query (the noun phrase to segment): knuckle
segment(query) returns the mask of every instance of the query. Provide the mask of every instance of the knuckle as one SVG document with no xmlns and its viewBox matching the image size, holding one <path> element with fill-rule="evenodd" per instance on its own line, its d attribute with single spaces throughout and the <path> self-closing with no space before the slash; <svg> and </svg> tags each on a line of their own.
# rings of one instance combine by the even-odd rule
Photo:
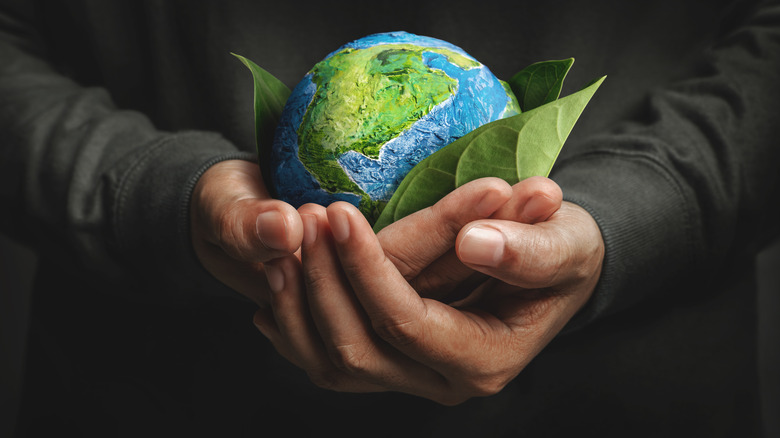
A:
<svg viewBox="0 0 780 438">
<path fill-rule="evenodd" d="M 337 372 L 333 371 L 309 371 L 307 374 L 311 382 L 318 387 L 329 390 L 338 390 L 341 386 L 341 377 Z"/>
<path fill-rule="evenodd" d="M 431 273 L 414 278 L 410 283 L 420 296 L 428 297 L 438 292 L 442 295 L 449 291 L 444 291 L 445 286 L 449 286 L 449 283 L 445 280 L 443 276 L 436 273 Z"/>
<path fill-rule="evenodd" d="M 351 375 L 365 375 L 370 371 L 369 367 L 370 359 L 369 359 L 371 350 L 364 347 L 358 344 L 350 344 L 346 345 L 341 345 L 333 346 L 328 350 L 328 354 L 332 362 L 338 370 Z"/>
<path fill-rule="evenodd" d="M 514 249 L 507 252 L 499 268 L 504 269 L 513 269 L 523 280 L 524 286 L 541 288 L 555 284 L 559 276 L 562 262 L 561 248 L 556 246 L 548 239 L 544 238 L 540 235 L 536 235 L 526 242 L 522 249 Z"/>
<path fill-rule="evenodd" d="M 509 362 L 499 361 L 484 361 L 472 364 L 471 371 L 465 371 L 455 380 L 457 382 L 458 393 L 472 397 L 486 397 L 495 395 L 502 391 L 517 375 L 519 372 L 516 365 L 513 365 L 514 360 Z"/>
<path fill-rule="evenodd" d="M 495 373 L 493 374 L 484 374 L 477 376 L 472 376 L 462 381 L 460 385 L 459 391 L 456 392 L 455 397 L 459 397 L 465 400 L 474 397 L 486 397 L 495 395 L 503 390 L 511 379 L 506 379 L 503 373 Z"/>
<path fill-rule="evenodd" d="M 410 246 L 401 252 L 390 253 L 386 252 L 386 261 L 402 274 L 407 281 L 412 281 L 431 264 L 431 256 L 429 252 L 423 252 L 412 246 Z M 431 245 L 435 245 L 436 240 L 429 241 Z M 421 244 L 418 240 L 415 244 Z"/>
<path fill-rule="evenodd" d="M 455 406 L 463 403 L 475 397 L 487 397 L 495 395 L 503 389 L 506 384 L 501 384 L 490 379 L 482 379 L 480 380 L 474 380 L 461 384 L 457 388 L 447 392 L 435 395 L 434 401 L 445 406 Z"/>
<path fill-rule="evenodd" d="M 315 293 L 319 291 L 326 290 L 331 285 L 333 280 L 327 269 L 315 266 L 309 266 L 304 271 L 304 279 L 309 293 Z"/>
<path fill-rule="evenodd" d="M 235 222 L 236 224 L 235 215 L 235 209 L 231 206 L 221 211 L 217 216 L 214 225 L 216 233 L 216 237 L 220 246 L 225 246 L 231 243 L 235 240 Z"/>
<path fill-rule="evenodd" d="M 372 324 L 373 328 L 378 336 L 392 345 L 399 346 L 408 346 L 416 343 L 419 339 L 419 327 L 416 321 L 402 321 L 388 320 Z"/>
<path fill-rule="evenodd" d="M 385 255 L 387 258 L 403 276 L 404 278 L 408 280 L 415 275 L 420 268 L 407 261 L 408 258 L 403 255 L 400 256 L 396 254 L 395 250 L 385 249 Z"/>
<path fill-rule="evenodd" d="M 235 204 L 220 212 L 216 219 L 214 226 L 215 230 L 216 243 L 228 254 L 235 258 L 241 259 L 247 257 L 245 249 L 245 245 L 242 244 L 244 239 L 242 227 L 241 228 Z"/>
<path fill-rule="evenodd" d="M 470 392 L 475 396 L 480 397 L 485 397 L 494 395 L 500 392 L 506 386 L 507 382 L 503 379 L 492 377 L 483 377 L 472 384 Z"/>
<path fill-rule="evenodd" d="M 561 190 L 557 183 L 546 177 L 538 176 L 532 176 L 526 180 L 527 185 L 532 193 L 535 195 L 547 196 L 549 194 L 555 195 L 561 192 Z"/>
<path fill-rule="evenodd" d="M 432 213 L 441 220 L 440 226 L 434 229 L 438 238 L 446 241 L 450 240 L 460 232 L 460 230 L 468 221 L 466 217 L 462 217 L 458 212 L 446 209 L 442 205 L 435 204 L 432 208 Z"/>
<path fill-rule="evenodd" d="M 463 209 L 459 208 L 461 203 L 454 198 L 446 198 L 446 196 L 444 201 L 436 203 L 430 207 L 427 220 L 431 223 L 437 223 L 436 227 L 429 230 L 434 234 L 434 238 L 438 241 L 449 241 L 454 239 L 458 234 L 463 226 L 464 226 L 473 219 L 473 215 L 465 213 Z"/>
<path fill-rule="evenodd" d="M 451 269 L 429 270 L 424 272 L 410 281 L 410 285 L 415 289 L 420 296 L 440 300 L 445 298 L 460 291 L 471 290 L 469 278 L 475 273 L 464 265 L 461 265 Z M 477 284 L 471 283 L 475 288 Z"/>
<path fill-rule="evenodd" d="M 246 235 L 241 219 L 241 205 L 234 203 L 220 212 L 214 222 L 214 233 L 216 240 L 216 244 L 228 255 L 236 260 L 261 261 L 257 256 L 257 251 L 252 244 L 251 237 Z"/>
<path fill-rule="evenodd" d="M 466 395 L 458 394 L 446 394 L 441 396 L 437 399 L 435 401 L 440 404 L 446 406 L 450 407 L 458 405 L 464 403 L 472 397 Z"/>
</svg>

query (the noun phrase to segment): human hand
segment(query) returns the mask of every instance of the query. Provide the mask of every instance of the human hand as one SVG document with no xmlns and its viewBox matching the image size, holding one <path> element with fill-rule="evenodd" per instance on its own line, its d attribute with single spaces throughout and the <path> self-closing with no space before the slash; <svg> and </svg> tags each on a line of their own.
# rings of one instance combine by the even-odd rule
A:
<svg viewBox="0 0 780 438">
<path fill-rule="evenodd" d="M 493 281 L 483 284 L 475 294 L 451 305 L 419 296 L 388 257 L 362 215 L 349 204 L 337 203 L 325 208 L 308 204 L 300 209 L 306 231 L 302 247 L 302 266 L 295 257 L 284 257 L 269 264 L 272 288 L 271 309 L 258 311 L 254 321 L 282 355 L 306 371 L 317 385 L 340 391 L 400 391 L 425 397 L 444 404 L 457 404 L 471 397 L 497 393 L 536 356 L 590 297 L 600 274 L 603 245 L 598 227 L 587 212 L 567 202 L 545 222 L 532 225 L 496 220 L 478 221 L 460 232 L 457 249 L 460 257 L 470 254 L 468 233 L 476 227 L 490 226 L 504 237 L 500 252 L 494 243 L 488 257 L 467 263 L 481 271 L 502 276 L 511 283 Z"/>
<path fill-rule="evenodd" d="M 218 163 L 208 169 L 200 178 L 193 192 L 190 210 L 191 232 L 191 241 L 198 258 L 204 267 L 221 282 L 261 305 L 268 302 L 268 294 L 266 278 L 262 264 L 272 259 L 295 253 L 299 249 L 303 234 L 302 224 L 296 209 L 284 202 L 272 199 L 264 185 L 257 165 L 243 160 L 230 160 Z"/>
<path fill-rule="evenodd" d="M 542 177 L 530 177 L 510 187 L 504 180 L 496 178 L 483 178 L 468 183 L 455 190 L 431 207 L 421 210 L 387 226 L 378 233 L 378 238 L 388 257 L 421 296 L 446 300 L 453 300 L 473 290 L 475 286 L 486 280 L 487 276 L 476 271 L 459 260 L 455 250 L 456 238 L 462 229 L 473 221 L 490 218 L 532 224 L 546 220 L 561 207 L 562 195 L 560 187 L 550 179 Z"/>
</svg>

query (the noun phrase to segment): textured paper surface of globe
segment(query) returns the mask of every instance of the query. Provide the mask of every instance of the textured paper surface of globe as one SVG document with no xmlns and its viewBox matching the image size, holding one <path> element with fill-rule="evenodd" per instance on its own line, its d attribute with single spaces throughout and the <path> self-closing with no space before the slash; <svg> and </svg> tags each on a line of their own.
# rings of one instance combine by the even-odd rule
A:
<svg viewBox="0 0 780 438">
<path fill-rule="evenodd" d="M 422 159 L 485 123 L 518 114 L 521 110 L 507 84 L 497 79 L 490 70 L 455 45 L 436 39 L 399 31 L 368 36 L 342 46 L 316 65 L 294 89 L 286 104 L 276 131 L 272 152 L 272 179 L 279 197 L 297 207 L 310 201 L 324 205 L 340 200 L 352 203 L 373 223 L 405 175 Z"/>
</svg>

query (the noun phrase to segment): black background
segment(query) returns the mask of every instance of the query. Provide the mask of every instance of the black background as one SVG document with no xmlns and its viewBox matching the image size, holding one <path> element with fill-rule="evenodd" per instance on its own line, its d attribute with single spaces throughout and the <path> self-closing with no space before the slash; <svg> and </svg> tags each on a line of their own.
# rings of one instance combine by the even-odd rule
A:
<svg viewBox="0 0 780 438">
<path fill-rule="evenodd" d="M 12 241 L 6 236 L 0 235 L 0 437 L 12 436 L 24 374 L 25 343 L 30 297 L 36 260 L 32 252 Z M 766 436 L 780 436 L 780 351 L 777 347 L 780 343 L 780 242 L 768 248 L 760 254 L 758 266 L 759 282 L 758 312 L 759 324 L 759 372 L 762 388 L 762 412 L 764 419 Z M 298 71 L 281 71 L 279 76 L 294 77 L 300 76 Z M 343 41 L 321 41 L 324 47 L 335 47 Z M 322 52 L 319 48 L 311 48 L 319 57 Z M 499 77 L 506 77 L 507 72 L 496 72 Z M 493 65 L 490 59 L 483 59 L 486 64 Z M 257 52 L 255 58 L 265 59 Z M 534 54 L 528 56 L 544 59 Z M 176 121 L 169 121 L 174 126 Z"/>
</svg>

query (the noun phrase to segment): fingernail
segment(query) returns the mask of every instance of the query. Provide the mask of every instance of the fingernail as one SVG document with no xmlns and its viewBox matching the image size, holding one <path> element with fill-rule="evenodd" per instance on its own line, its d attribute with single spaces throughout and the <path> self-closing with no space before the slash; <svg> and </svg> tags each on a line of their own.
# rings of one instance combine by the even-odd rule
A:
<svg viewBox="0 0 780 438">
<path fill-rule="evenodd" d="M 259 214 L 256 221 L 256 232 L 261 242 L 266 248 L 273 249 L 284 249 L 286 245 L 286 239 L 287 231 L 286 222 L 283 216 L 277 211 L 273 210 Z"/>
<path fill-rule="evenodd" d="M 342 243 L 349 239 L 350 233 L 350 224 L 348 214 L 342 210 L 337 210 L 330 218 L 330 226 L 334 239 L 337 242 Z"/>
<path fill-rule="evenodd" d="M 284 287 L 284 274 L 281 268 L 275 265 L 271 262 L 264 264 L 264 268 L 269 286 L 272 292 L 278 293 L 282 291 Z"/>
<path fill-rule="evenodd" d="M 493 267 L 498 266 L 503 256 L 505 242 L 503 234 L 497 230 L 492 228 L 479 226 L 475 226 L 468 230 L 462 239 L 458 248 L 458 254 L 461 260 L 467 263 Z"/>
<path fill-rule="evenodd" d="M 318 231 L 318 220 L 316 216 L 312 214 L 301 214 L 301 218 L 303 225 L 304 232 L 302 244 L 308 246 L 315 242 L 317 237 Z"/>
<path fill-rule="evenodd" d="M 549 200 L 541 196 L 532 196 L 530 200 L 524 205 L 521 214 L 521 219 L 525 223 L 532 224 L 541 220 L 547 211 L 546 212 L 546 207 L 549 201 Z"/>
</svg>

